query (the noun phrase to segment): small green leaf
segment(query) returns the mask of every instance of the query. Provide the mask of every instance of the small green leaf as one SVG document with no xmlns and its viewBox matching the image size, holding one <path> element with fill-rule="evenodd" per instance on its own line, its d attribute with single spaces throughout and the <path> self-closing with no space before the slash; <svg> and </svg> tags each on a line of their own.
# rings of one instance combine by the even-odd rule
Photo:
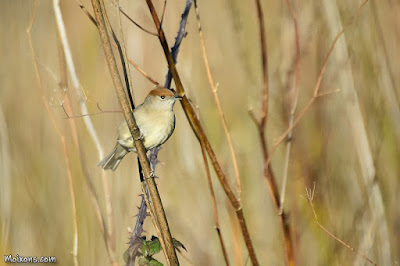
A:
<svg viewBox="0 0 400 266">
<path fill-rule="evenodd" d="M 154 259 L 151 259 L 150 262 L 150 264 L 148 265 L 153 266 L 162 266 L 164 265 L 160 262 Z"/>
<path fill-rule="evenodd" d="M 150 255 L 149 252 L 148 242 L 147 241 L 143 241 L 141 249 L 142 250 L 142 254 L 145 256 L 149 256 Z"/>
<path fill-rule="evenodd" d="M 131 255 L 129 253 L 129 248 L 124 252 L 123 256 L 124 262 L 127 263 L 129 258 Z"/>
<path fill-rule="evenodd" d="M 158 238 L 153 236 L 151 241 L 149 241 L 147 242 L 148 248 L 148 255 L 151 256 L 160 252 L 161 250 L 161 246 L 160 242 Z"/>
<path fill-rule="evenodd" d="M 141 257 L 140 259 L 139 257 L 138 264 L 140 266 L 148 266 L 150 265 L 150 261 L 149 259 L 145 257 Z"/>
<path fill-rule="evenodd" d="M 138 262 L 139 266 L 163 266 L 163 264 L 155 259 L 151 257 L 143 257 L 138 260 Z"/>
</svg>

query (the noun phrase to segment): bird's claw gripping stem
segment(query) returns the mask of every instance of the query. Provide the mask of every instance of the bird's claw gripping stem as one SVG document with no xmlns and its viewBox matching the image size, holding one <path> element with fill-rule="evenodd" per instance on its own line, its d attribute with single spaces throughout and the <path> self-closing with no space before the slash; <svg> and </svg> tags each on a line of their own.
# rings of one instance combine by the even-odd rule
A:
<svg viewBox="0 0 400 266">
<path fill-rule="evenodd" d="M 150 174 L 147 178 L 146 176 L 146 179 L 150 179 L 155 177 L 154 170 L 151 170 Z"/>
</svg>

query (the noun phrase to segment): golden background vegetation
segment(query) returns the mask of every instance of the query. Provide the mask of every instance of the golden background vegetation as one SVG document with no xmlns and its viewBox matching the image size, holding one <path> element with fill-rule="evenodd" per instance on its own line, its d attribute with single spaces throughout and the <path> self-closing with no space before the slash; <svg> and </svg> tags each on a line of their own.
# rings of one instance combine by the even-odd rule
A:
<svg viewBox="0 0 400 266">
<path fill-rule="evenodd" d="M 318 98 L 294 130 L 289 163 L 285 205 L 292 231 L 296 260 L 299 265 L 365 265 L 366 261 L 332 238 L 316 224 L 309 204 L 303 197 L 306 188 L 316 186 L 315 209 L 321 224 L 338 237 L 380 265 L 397 265 L 400 261 L 400 75 L 400 19 L 400 1 L 372 1 L 368 2 L 335 46 L 321 84 L 320 93 L 339 91 Z M 108 265 L 110 261 L 101 228 L 82 168 L 84 163 L 97 192 L 102 213 L 107 213 L 102 169 L 96 166 L 100 159 L 94 143 L 86 128 L 82 118 L 74 118 L 84 155 L 80 157 L 62 106 L 64 93 L 60 86 L 60 69 L 57 31 L 52 0 L 38 0 L 37 13 L 31 34 L 44 90 L 39 88 L 26 31 L 33 13 L 33 1 L 19 0 L 2 0 L 0 4 L 0 237 L 0 253 L 24 256 L 56 256 L 58 265 L 73 265 L 72 251 L 74 227 L 71 196 L 62 142 L 43 103 L 49 104 L 51 113 L 64 136 L 70 162 L 77 214 L 78 232 L 78 260 L 80 265 Z M 205 0 L 199 2 L 204 37 L 211 68 L 238 160 L 242 184 L 242 203 L 249 230 L 261 265 L 285 265 L 283 243 L 277 216 L 263 174 L 263 160 L 257 129 L 247 112 L 252 107 L 257 117 L 261 107 L 261 64 L 258 20 L 254 1 L 226 0 L 217 1 Z M 156 169 L 157 181 L 173 236 L 186 246 L 185 258 L 179 255 L 181 265 L 223 265 L 224 261 L 216 231 L 210 195 L 200 148 L 181 107 L 178 103 L 175 108 L 177 120 L 175 133 L 158 154 L 163 163 Z M 270 147 L 288 126 L 290 106 L 293 99 L 296 53 L 293 20 L 284 1 L 263 0 L 267 36 L 270 97 L 267 128 L 267 141 Z M 361 1 L 292 1 L 298 20 L 301 55 L 298 114 L 311 98 L 318 75 L 328 51 L 336 35 L 352 17 Z M 77 73 L 90 114 L 98 112 L 97 104 L 104 110 L 120 110 L 97 31 L 75 1 L 61 1 L 61 8 Z M 230 152 L 204 68 L 195 14 L 192 8 L 188 21 L 187 36 L 182 43 L 177 66 L 187 95 L 198 109 L 201 121 L 232 186 L 236 187 Z M 122 265 L 129 236 L 128 228 L 133 228 L 141 191 L 135 154 L 129 154 L 116 171 L 108 173 L 117 264 Z M 121 17 L 128 56 L 162 85 L 168 68 L 158 39 L 140 30 L 125 18 Z M 220 218 L 221 230 L 232 265 L 249 265 L 247 252 L 231 207 L 216 177 L 212 174 Z M 123 118 L 118 112 L 91 116 L 104 153 L 110 152 L 115 143 L 117 126 Z M 168 1 L 163 27 L 172 47 L 185 1 Z M 118 4 L 145 29 L 155 30 L 145 1 L 123 1 Z M 135 102 L 140 104 L 153 85 L 131 66 Z M 280 189 L 284 168 L 286 143 L 282 143 L 273 157 L 272 166 Z M 105 1 L 112 25 L 121 38 L 117 10 L 112 1 Z M 80 115 L 79 101 L 70 81 L 66 91 L 71 97 L 75 115 Z M 145 222 L 146 236 L 156 235 L 148 217 Z M 154 3 L 160 15 L 164 1 L 158 0 Z M 90 1 L 82 1 L 88 10 L 92 11 Z M 165 261 L 161 252 L 156 258 Z"/>
</svg>

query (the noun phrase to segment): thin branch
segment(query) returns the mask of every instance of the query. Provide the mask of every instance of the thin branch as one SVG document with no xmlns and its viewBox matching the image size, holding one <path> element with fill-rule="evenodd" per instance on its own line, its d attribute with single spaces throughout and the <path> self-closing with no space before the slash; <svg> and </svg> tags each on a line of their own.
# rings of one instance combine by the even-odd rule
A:
<svg viewBox="0 0 400 266">
<path fill-rule="evenodd" d="M 154 36 L 158 36 L 157 33 L 151 32 L 151 31 L 144 28 L 139 24 L 134 21 L 122 8 L 123 7 L 119 7 L 120 12 L 129 20 L 136 26 L 140 29 L 149 34 Z"/>
<path fill-rule="evenodd" d="M 118 46 L 118 50 L 120 54 L 120 58 L 123 68 L 126 86 L 128 93 L 129 98 L 132 106 L 134 109 L 133 92 L 133 88 L 130 73 L 130 68 L 128 63 L 126 63 L 127 61 L 127 55 L 123 29 L 122 24 L 121 18 L 119 10 L 116 11 L 118 17 L 120 34 L 121 38 L 121 46 L 113 30 L 112 31 L 113 35 L 114 41 Z M 119 0 L 117 0 L 118 6 L 119 4 Z M 112 27 L 110 23 L 110 28 L 112 29 Z M 111 22 L 107 21 L 105 22 L 109 23 Z M 106 17 L 107 19 L 108 21 L 108 17 Z"/>
<path fill-rule="evenodd" d="M 104 238 L 108 254 L 113 265 L 117 265 L 115 247 L 114 222 L 108 174 L 103 171 L 102 176 L 102 182 L 104 191 L 106 210 L 106 217 L 107 223 L 104 222 L 105 218 L 101 213 L 99 200 L 97 195 L 84 159 L 84 155 L 77 131 L 76 126 L 71 119 L 70 124 L 72 133 L 75 137 L 75 143 L 77 146 L 82 162 L 82 166 L 86 182 L 88 186 L 90 195 L 94 205 L 104 233 Z M 88 113 L 86 103 L 86 97 L 82 91 L 78 77 L 76 73 L 75 68 L 66 33 L 64 22 L 58 0 L 54 2 L 54 7 L 57 25 L 57 29 L 59 33 L 59 37 L 62 47 L 62 52 L 67 64 L 68 69 L 73 82 L 73 87 L 79 98 L 79 101 L 82 113 Z M 103 158 L 103 153 L 97 133 L 89 116 L 84 116 L 84 122 L 89 133 L 97 148 L 99 158 Z M 68 94 L 64 94 L 64 101 L 69 111 L 72 111 L 72 105 Z M 85 13 L 89 14 L 87 10 L 80 4 Z M 62 57 L 60 61 L 64 61 Z"/>
<path fill-rule="evenodd" d="M 97 23 L 95 19 L 86 8 L 80 1 L 81 0 L 75 0 L 78 4 L 79 6 L 86 15 L 97 28 Z"/>
<path fill-rule="evenodd" d="M 72 118 L 69 123 L 73 140 L 78 152 L 79 159 L 81 162 L 83 173 L 89 189 L 89 196 L 92 201 L 95 208 L 96 215 L 100 224 L 109 256 L 112 257 L 112 254 L 110 249 L 107 231 L 107 226 L 100 208 L 99 201 L 95 188 L 92 181 L 91 182 L 89 171 L 87 167 L 84 152 L 80 143 L 79 136 L 77 132 L 77 128 L 76 124 Z M 59 35 L 58 34 L 59 44 L 59 52 L 60 74 L 60 80 L 56 77 L 55 73 L 51 71 L 48 67 L 44 66 L 45 68 L 58 84 L 63 98 L 61 106 L 63 109 L 66 115 L 68 115 L 68 112 L 72 113 L 72 103 L 68 93 L 67 92 L 67 76 L 65 55 L 63 49 Z M 117 265 L 116 261 L 116 263 L 112 265 Z"/>
<path fill-rule="evenodd" d="M 355 249 L 337 237 L 323 226 L 319 223 L 317 215 L 314 207 L 313 202 L 315 196 L 315 192 L 316 184 L 314 181 L 314 184 L 313 189 L 305 189 L 306 191 L 306 197 L 305 197 L 308 202 L 309 203 L 313 213 L 316 224 L 324 231 L 333 238 L 340 243 L 355 253 L 360 256 L 373 265 L 377 265 L 365 255 Z"/>
<path fill-rule="evenodd" d="M 73 84 L 73 88 L 78 96 L 80 104 L 81 109 L 81 113 L 88 114 L 86 103 L 86 97 L 83 93 L 80 86 L 79 80 L 76 73 L 74 64 L 72 59 L 72 55 L 69 46 L 64 25 L 62 19 L 57 19 L 60 26 L 59 28 L 63 34 L 61 36 L 62 42 L 64 49 L 65 55 L 67 59 L 67 64 L 69 73 L 72 78 Z M 104 158 L 104 153 L 101 147 L 100 142 L 98 138 L 97 133 L 94 128 L 92 121 L 89 117 L 85 117 L 84 120 L 86 127 L 90 134 L 91 138 L 94 142 L 96 146 L 98 152 L 99 158 Z M 82 9 L 85 13 L 90 15 L 82 4 L 77 0 L 76 0 Z M 91 19 L 94 20 L 94 18 Z"/>
<path fill-rule="evenodd" d="M 167 0 L 164 0 L 163 10 L 162 13 L 160 21 L 160 26 L 157 31 L 158 32 L 158 36 L 160 31 L 160 30 L 163 24 L 165 14 L 167 2 Z"/>
<path fill-rule="evenodd" d="M 122 113 L 122 111 L 104 111 L 100 109 L 99 105 L 98 107 L 100 110 L 99 112 L 87 114 L 73 116 L 69 115 L 67 110 L 66 109 L 65 104 L 64 102 L 61 106 L 66 116 L 66 117 L 62 119 L 70 119 L 81 118 L 87 116 L 93 116 L 108 113 Z"/>
<path fill-rule="evenodd" d="M 143 70 L 129 57 L 127 57 L 127 61 L 131 64 L 147 79 L 152 83 L 157 86 L 161 86 L 159 83 L 152 78 Z M 93 22 L 96 27 L 97 27 L 97 23 L 94 17 L 90 14 L 86 8 L 79 0 L 75 0 L 88 18 Z M 114 42 L 111 44 L 116 48 L 118 48 L 118 45 Z M 156 36 L 158 35 L 156 34 L 155 34 Z"/>
<path fill-rule="evenodd" d="M 334 90 L 321 93 L 318 94 L 317 97 L 323 97 L 328 95 L 333 94 L 340 92 L 340 89 L 336 89 Z"/>
<path fill-rule="evenodd" d="M 260 0 L 255 0 L 256 4 L 259 24 L 260 38 L 260 47 L 261 51 L 262 69 L 262 106 L 260 123 L 260 127 L 264 130 L 266 123 L 268 111 L 268 99 L 269 95 L 268 74 L 268 65 L 267 48 L 267 44 L 265 35 L 264 16 Z"/>
<path fill-rule="evenodd" d="M 177 62 L 177 56 L 179 52 L 179 49 L 183 39 L 186 35 L 187 33 L 185 30 L 189 13 L 190 10 L 193 2 L 193 0 L 187 0 L 186 3 L 184 10 L 181 16 L 181 20 L 177 35 L 174 45 L 171 49 L 171 53 L 173 60 L 173 61 L 176 65 Z M 170 88 L 171 85 L 172 77 L 170 69 L 168 69 L 168 71 L 164 85 L 165 88 Z"/>
<path fill-rule="evenodd" d="M 152 83 L 157 86 L 160 87 L 162 86 L 157 82 L 157 81 L 152 78 L 143 70 L 130 58 L 128 57 L 127 59 L 129 63 L 133 65 L 142 75 Z"/>
<path fill-rule="evenodd" d="M 235 151 L 233 147 L 231 136 L 228 129 L 225 116 L 222 109 L 220 100 L 218 94 L 218 85 L 219 84 L 215 85 L 211 72 L 207 55 L 203 35 L 200 18 L 199 10 L 197 5 L 197 1 L 195 1 L 195 7 L 198 25 L 199 34 L 202 51 L 203 58 L 205 66 L 210 87 L 211 91 L 214 95 L 214 99 L 216 103 L 218 111 L 228 143 L 229 148 L 231 155 L 236 179 L 238 196 L 239 202 L 241 199 L 241 191 L 242 191 L 240 174 L 238 165 Z"/>
<path fill-rule="evenodd" d="M 72 252 L 74 264 L 76 266 L 78 265 L 78 231 L 77 214 L 75 194 L 74 189 L 71 169 L 71 165 L 69 156 L 65 140 L 65 137 L 62 132 L 58 126 L 54 116 L 46 99 L 45 92 L 39 71 L 38 65 L 34 48 L 32 38 L 31 31 L 35 20 L 37 7 L 37 1 L 35 0 L 34 3 L 33 11 L 30 23 L 26 31 L 28 37 L 35 73 L 40 91 L 43 104 L 49 116 L 51 122 L 57 134 L 60 139 L 63 149 L 64 157 L 67 170 L 67 176 L 72 205 L 73 221 L 74 230 L 73 237 L 73 248 Z"/>
<path fill-rule="evenodd" d="M 85 180 L 88 187 L 89 194 L 89 198 L 90 198 L 94 207 L 94 210 L 98 219 L 106 247 L 106 249 L 112 265 L 119 265 L 115 259 L 115 247 L 113 243 L 115 243 L 114 236 L 110 233 L 100 206 L 100 202 L 94 185 L 90 177 L 90 172 L 87 166 L 86 158 L 77 130 L 77 126 L 74 119 L 70 119 L 69 124 L 70 128 L 72 137 L 73 137 L 75 146 L 78 151 L 78 156 L 81 163 L 82 168 Z M 64 90 L 68 87 L 67 80 L 67 76 L 65 56 L 63 48 L 60 39 L 59 42 L 59 52 L 60 74 L 60 90 L 62 91 L 63 101 L 62 107 L 66 115 L 68 112 L 72 113 L 72 102 L 68 93 Z M 105 173 L 106 177 L 108 178 L 107 174 Z"/>
<path fill-rule="evenodd" d="M 268 76 L 268 66 L 267 47 L 264 22 L 264 16 L 260 0 L 255 0 L 258 16 L 260 40 L 262 68 L 262 91 L 261 116 L 258 121 L 251 109 L 250 115 L 257 127 L 263 155 L 264 162 L 268 160 L 269 154 L 267 145 L 265 128 L 268 116 L 268 99 L 269 95 Z M 280 227 L 284 243 L 284 247 L 285 261 L 286 265 L 295 265 L 293 242 L 292 239 L 290 225 L 287 214 L 281 210 L 278 189 L 275 176 L 272 169 L 271 165 L 264 163 L 263 173 L 274 205 L 279 215 Z"/>
<path fill-rule="evenodd" d="M 205 148 L 221 185 L 231 204 L 235 210 L 242 232 L 251 260 L 254 266 L 259 265 L 251 239 L 248 231 L 240 201 L 237 199 L 229 185 L 226 177 L 219 163 L 197 116 L 189 101 L 185 95 L 185 92 L 168 45 L 162 27 L 160 29 L 159 39 L 168 63 L 171 74 L 174 79 L 178 92 L 182 97 L 181 104 L 189 122 L 197 138 Z M 146 0 L 149 9 L 156 27 L 160 28 L 160 22 L 152 2 L 151 0 Z"/>
<path fill-rule="evenodd" d="M 129 231 L 130 235 L 128 251 L 128 255 L 126 259 L 126 266 L 134 266 L 137 255 L 142 242 L 141 234 L 144 232 L 143 226 L 145 218 L 149 215 L 147 211 L 147 207 L 145 197 L 144 199 L 144 194 L 141 194 L 141 203 L 139 207 L 138 208 L 138 212 L 136 216 L 136 221 L 135 226 L 133 231 Z"/>
<path fill-rule="evenodd" d="M 126 59 L 125 61 L 126 55 L 124 45 L 121 45 L 120 42 L 117 37 L 109 20 L 103 0 L 99 0 L 101 8 L 103 11 L 103 15 L 106 26 L 106 29 L 109 29 L 113 38 L 115 44 L 116 44 L 118 52 L 119 58 L 120 59 L 123 72 L 124 79 L 126 87 L 125 93 L 126 93 L 130 103 L 130 105 L 132 109 L 132 111 L 135 107 L 133 99 L 133 94 L 132 87 L 130 81 L 130 76 L 127 69 Z M 122 43 L 124 43 L 123 37 L 122 35 L 121 41 L 122 39 Z M 119 17 L 119 13 L 117 10 L 118 15 Z M 121 31 L 122 33 L 122 29 L 121 27 Z"/>
<path fill-rule="evenodd" d="M 227 253 L 224 242 L 222 236 L 220 228 L 219 218 L 215 195 L 212 183 L 210 171 L 207 159 L 205 150 L 202 144 L 201 147 L 202 155 L 206 171 L 207 178 L 208 184 L 210 191 L 212 202 L 214 213 L 215 224 L 215 228 L 217 232 L 224 258 L 226 266 L 230 266 L 229 261 Z"/>
<path fill-rule="evenodd" d="M 295 84 L 294 86 L 295 94 L 292 103 L 290 111 L 289 122 L 289 128 L 293 123 L 294 115 L 296 111 L 297 107 L 298 100 L 299 94 L 300 68 L 300 44 L 297 17 L 292 5 L 291 6 L 290 0 L 285 0 L 294 23 L 295 42 L 296 50 Z M 291 130 L 288 135 L 287 140 L 284 168 L 283 172 L 281 193 L 280 194 L 281 198 L 280 199 L 280 208 L 279 213 L 281 214 L 283 210 L 284 206 L 286 192 L 287 180 L 289 164 L 291 147 L 293 136 L 293 131 Z"/>
<path fill-rule="evenodd" d="M 92 3 L 99 31 L 100 37 L 103 47 L 117 96 L 119 100 L 121 108 L 135 144 L 141 167 L 142 166 L 146 184 L 149 189 L 150 197 L 154 206 L 155 212 L 160 228 L 161 233 L 158 238 L 163 238 L 162 245 L 164 241 L 163 249 L 168 263 L 172 265 L 179 265 L 175 250 L 173 244 L 171 235 L 166 218 L 159 193 L 156 186 L 153 175 L 151 175 L 151 170 L 144 145 L 140 137 L 140 131 L 133 116 L 131 107 L 125 93 L 123 86 L 112 50 L 107 30 L 107 28 L 104 16 L 105 16 L 106 10 L 102 10 L 100 0 L 92 0 Z"/>
<path fill-rule="evenodd" d="M 336 36 L 330 47 L 326 56 L 322 67 L 318 76 L 316 84 L 315 84 L 313 96 L 306 105 L 299 113 L 294 120 L 292 125 L 285 130 L 283 134 L 276 140 L 272 148 L 267 160 L 266 159 L 265 165 L 269 165 L 273 155 L 277 148 L 284 140 L 292 129 L 297 126 L 297 125 L 304 116 L 307 111 L 309 110 L 313 103 L 319 96 L 319 91 L 323 76 L 325 72 L 329 59 L 338 40 L 342 35 L 347 28 L 352 24 L 368 1 L 369 0 L 364 0 L 358 8 L 351 19 Z"/>
</svg>

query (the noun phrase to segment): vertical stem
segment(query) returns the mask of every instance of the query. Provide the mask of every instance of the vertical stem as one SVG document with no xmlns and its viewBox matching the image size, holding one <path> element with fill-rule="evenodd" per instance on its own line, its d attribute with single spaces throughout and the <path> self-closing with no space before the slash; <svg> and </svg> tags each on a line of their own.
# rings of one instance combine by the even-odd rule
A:
<svg viewBox="0 0 400 266">
<path fill-rule="evenodd" d="M 267 144 L 265 131 L 268 114 L 268 100 L 269 96 L 268 75 L 268 67 L 267 46 L 264 22 L 264 16 L 260 0 L 255 0 L 259 20 L 260 47 L 261 51 L 262 71 L 262 104 L 261 117 L 259 123 L 253 115 L 254 121 L 258 127 L 264 161 L 264 174 L 271 197 L 279 215 L 280 227 L 283 237 L 285 253 L 285 259 L 286 265 L 295 265 L 294 256 L 294 252 L 290 229 L 290 225 L 286 214 L 280 209 L 279 193 L 275 177 L 271 166 L 268 161 L 269 155 Z"/>
<path fill-rule="evenodd" d="M 65 140 L 65 137 L 60 129 L 57 124 L 54 116 L 50 109 L 49 105 L 45 96 L 43 85 L 39 71 L 38 65 L 35 52 L 33 45 L 32 37 L 31 32 L 36 15 L 37 1 L 35 0 L 34 3 L 34 8 L 32 16 L 31 21 L 26 31 L 28 36 L 29 44 L 31 51 L 34 68 L 40 91 L 42 95 L 41 99 L 49 116 L 51 122 L 56 132 L 60 139 L 63 149 L 64 156 L 67 169 L 67 176 L 69 185 L 69 189 L 71 197 L 74 229 L 73 240 L 73 248 L 72 252 L 74 264 L 76 266 L 78 266 L 78 225 L 77 218 L 76 201 L 73 183 L 70 160 Z"/>
<path fill-rule="evenodd" d="M 212 200 L 215 222 L 215 228 L 217 232 L 220 242 L 223 254 L 225 260 L 225 264 L 228 266 L 230 265 L 227 253 L 224 242 L 222 236 L 220 228 L 218 211 L 215 196 L 215 194 L 212 183 L 210 171 L 207 159 L 205 150 L 202 144 L 201 147 L 202 155 L 205 166 L 207 177 L 207 179 L 209 187 Z"/>
<path fill-rule="evenodd" d="M 102 213 L 101 213 L 99 200 L 90 177 L 89 171 L 84 158 L 85 157 L 74 119 L 69 119 L 69 123 L 74 141 L 77 148 L 86 182 L 88 186 L 90 197 L 94 204 L 96 213 L 103 229 L 105 242 L 108 254 L 113 265 L 117 264 L 116 258 L 113 213 L 108 175 L 104 170 L 102 176 L 106 209 L 106 223 Z M 59 39 L 60 62 L 61 88 L 63 90 L 67 88 L 67 69 L 71 77 L 72 87 L 78 96 L 82 113 L 87 113 L 86 100 L 81 89 L 80 84 L 73 60 L 62 15 L 60 7 L 60 0 L 54 0 L 53 4 Z M 103 152 L 96 132 L 91 119 L 89 116 L 85 116 L 83 120 L 90 135 L 96 146 L 99 158 L 103 158 Z M 72 114 L 73 112 L 71 100 L 67 92 L 62 91 L 65 111 L 68 113 Z"/>
<path fill-rule="evenodd" d="M 221 185 L 235 211 L 241 227 L 242 232 L 249 254 L 253 266 L 259 265 L 246 223 L 242 210 L 241 204 L 234 194 L 227 181 L 226 176 L 222 169 L 210 144 L 202 126 L 193 108 L 184 93 L 185 92 L 167 42 L 157 14 L 151 0 L 146 0 L 156 28 L 159 28 L 159 39 L 168 63 L 169 68 L 173 77 L 179 94 L 183 96 L 181 103 L 186 116 L 196 136 L 207 152 Z"/>
<path fill-rule="evenodd" d="M 171 265 L 179 265 L 179 263 L 176 255 L 167 221 L 160 197 L 155 183 L 154 178 L 151 174 L 151 170 L 144 146 L 140 138 L 140 133 L 124 90 L 123 86 L 112 50 L 103 13 L 107 12 L 101 9 L 101 5 L 99 0 L 92 0 L 92 3 L 100 36 L 105 54 L 117 96 L 126 121 L 135 143 L 140 163 L 142 167 L 146 182 L 149 189 L 150 197 L 154 206 L 156 219 L 157 218 L 161 233 L 158 237 L 163 238 L 164 245 L 163 250 L 166 256 L 167 262 Z"/>
</svg>

